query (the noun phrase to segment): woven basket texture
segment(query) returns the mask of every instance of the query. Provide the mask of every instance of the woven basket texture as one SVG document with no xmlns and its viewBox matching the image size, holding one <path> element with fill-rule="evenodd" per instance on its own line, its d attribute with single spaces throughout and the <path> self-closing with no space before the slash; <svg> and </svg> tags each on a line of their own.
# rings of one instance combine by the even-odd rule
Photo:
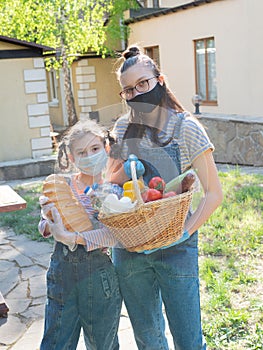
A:
<svg viewBox="0 0 263 350">
<path fill-rule="evenodd" d="M 192 199 L 193 191 L 191 191 L 171 197 L 145 203 L 143 202 L 137 180 L 135 166 L 135 162 L 131 162 L 132 182 L 133 180 L 137 204 L 134 210 L 125 213 L 115 214 L 108 214 L 100 213 L 99 220 L 110 229 L 112 233 L 116 238 L 127 250 L 136 252 L 158 248 L 172 244 L 182 236 L 184 224 L 190 205 Z"/>
</svg>

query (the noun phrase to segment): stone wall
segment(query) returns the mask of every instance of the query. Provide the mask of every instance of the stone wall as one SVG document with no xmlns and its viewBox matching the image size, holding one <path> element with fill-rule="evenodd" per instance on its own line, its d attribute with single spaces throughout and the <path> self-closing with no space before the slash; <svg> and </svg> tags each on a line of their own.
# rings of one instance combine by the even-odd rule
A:
<svg viewBox="0 0 263 350">
<path fill-rule="evenodd" d="M 205 113 L 198 115 L 198 118 L 205 128 L 215 147 L 214 158 L 217 163 L 223 163 L 244 165 L 263 166 L 263 117 L 240 116 L 236 115 L 214 115 Z"/>
</svg>

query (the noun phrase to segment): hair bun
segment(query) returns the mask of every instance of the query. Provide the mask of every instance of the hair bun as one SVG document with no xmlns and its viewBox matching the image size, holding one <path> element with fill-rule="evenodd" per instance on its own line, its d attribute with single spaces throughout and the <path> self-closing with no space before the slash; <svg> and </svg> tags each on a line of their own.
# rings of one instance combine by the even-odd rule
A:
<svg viewBox="0 0 263 350">
<path fill-rule="evenodd" d="M 134 46 L 131 47 L 123 53 L 123 58 L 124 56 L 125 60 L 130 59 L 128 58 L 132 57 L 136 56 L 140 54 L 140 51 L 138 47 Z"/>
</svg>

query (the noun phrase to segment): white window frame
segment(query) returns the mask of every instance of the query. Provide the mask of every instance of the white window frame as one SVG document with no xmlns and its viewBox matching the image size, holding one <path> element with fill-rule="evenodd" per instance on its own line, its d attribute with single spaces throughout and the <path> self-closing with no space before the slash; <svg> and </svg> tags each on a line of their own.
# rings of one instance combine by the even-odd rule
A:
<svg viewBox="0 0 263 350">
<path fill-rule="evenodd" d="M 215 58 L 216 53 L 215 38 L 213 37 L 209 37 L 207 38 L 203 38 L 195 40 L 194 41 L 195 72 L 195 83 L 196 93 L 202 97 L 202 105 L 217 105 L 218 101 L 217 100 L 218 96 L 217 95 L 216 70 L 216 56 Z M 200 55 L 202 55 L 203 66 L 198 66 L 199 61 L 198 54 L 198 50 Z M 209 48 L 207 43 L 213 39 L 214 44 L 214 48 Z M 203 44 L 203 48 L 197 49 L 197 43 L 199 42 Z M 212 53 L 214 59 L 212 62 L 209 58 Z M 209 97 L 212 95 L 215 97 L 213 98 Z"/>
</svg>

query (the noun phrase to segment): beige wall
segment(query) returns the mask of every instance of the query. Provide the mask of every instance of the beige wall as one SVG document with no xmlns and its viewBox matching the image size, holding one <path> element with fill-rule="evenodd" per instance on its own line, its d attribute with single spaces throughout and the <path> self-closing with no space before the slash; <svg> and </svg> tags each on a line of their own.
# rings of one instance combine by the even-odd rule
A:
<svg viewBox="0 0 263 350">
<path fill-rule="evenodd" d="M 71 74 L 73 94 L 75 103 L 76 111 L 78 119 L 84 119 L 90 116 L 89 112 L 99 111 L 100 122 L 104 124 L 110 124 L 113 118 L 115 118 L 122 113 L 122 106 L 121 99 L 119 96 L 120 87 L 115 74 L 116 66 L 115 68 L 116 59 L 110 58 L 103 59 L 98 57 L 96 58 L 84 58 L 74 62 L 71 67 Z M 58 99 L 57 103 L 51 102 L 49 73 L 47 71 L 47 77 L 48 95 L 50 119 L 53 125 L 62 127 L 67 126 L 67 117 L 62 73 L 59 74 L 57 83 L 58 85 Z"/>
<path fill-rule="evenodd" d="M 0 74 L 1 78 L 0 93 L 0 162 L 5 162 L 33 158 L 38 158 L 44 155 L 50 155 L 52 152 L 52 146 L 50 136 L 50 123 L 48 106 L 47 91 L 44 62 L 42 58 L 33 58 L 13 59 L 0 59 Z M 24 47 L 0 42 L 0 50 L 5 50 L 20 49 Z"/>
<path fill-rule="evenodd" d="M 64 126 L 63 107 L 62 102 L 63 104 L 63 96 L 64 96 L 61 90 L 62 89 L 64 89 L 63 83 L 61 86 L 61 83 L 60 72 L 57 73 L 57 89 L 58 99 L 56 102 L 52 101 L 51 95 L 50 80 L 50 72 L 47 71 L 46 74 L 47 83 L 48 97 L 49 106 L 50 120 L 52 125 Z"/>
<path fill-rule="evenodd" d="M 74 97 L 76 105 L 77 114 L 80 119 L 89 117 L 89 112 L 95 111 L 99 111 L 100 122 L 104 124 L 109 124 L 113 118 L 115 118 L 120 115 L 122 107 L 119 95 L 120 88 L 115 73 L 116 68 L 114 65 L 117 59 L 107 58 L 104 59 L 100 58 L 86 58 L 73 63 L 72 70 L 72 80 L 74 83 Z"/>
<path fill-rule="evenodd" d="M 63 126 L 64 124 L 62 108 L 61 101 L 60 99 L 59 102 L 56 104 L 49 104 L 50 118 L 51 123 L 53 127 L 56 126 Z"/>
<path fill-rule="evenodd" d="M 95 67 L 96 73 L 96 87 L 98 95 L 98 103 L 94 110 L 96 109 L 99 110 L 100 116 L 100 121 L 107 124 L 114 118 L 120 115 L 121 111 L 121 98 L 119 97 L 120 87 L 115 73 L 116 69 L 116 59 L 108 58 L 106 59 L 96 59 L 92 60 Z"/>
<path fill-rule="evenodd" d="M 138 22 L 130 25 L 131 33 L 129 44 L 136 42 L 143 46 L 160 45 L 160 62 L 162 71 L 167 75 L 169 84 L 171 88 L 187 109 L 193 110 L 191 99 L 195 92 L 193 39 L 215 36 L 218 106 L 202 106 L 200 111 L 214 113 L 223 113 L 262 116 L 263 112 L 262 104 L 263 96 L 262 82 L 263 78 L 263 67 L 262 63 L 263 47 L 263 22 L 261 18 L 263 11 L 263 1 L 253 0 L 222 0 L 171 14 Z"/>
<path fill-rule="evenodd" d="M 174 7 L 185 4 L 192 2 L 194 0 L 159 0 L 159 7 Z"/>
<path fill-rule="evenodd" d="M 10 60 L 0 60 L 0 74 L 1 78 L 0 91 L 0 138 L 1 142 L 0 153 L 0 161 L 6 161 L 27 158 L 32 158 L 30 138 L 38 137 L 38 129 L 29 129 L 28 124 L 27 110 L 26 109 L 27 104 L 36 103 L 35 96 L 29 95 L 25 95 L 24 81 L 23 76 L 23 68 L 30 69 L 32 68 L 32 59 L 14 59 Z"/>
</svg>

